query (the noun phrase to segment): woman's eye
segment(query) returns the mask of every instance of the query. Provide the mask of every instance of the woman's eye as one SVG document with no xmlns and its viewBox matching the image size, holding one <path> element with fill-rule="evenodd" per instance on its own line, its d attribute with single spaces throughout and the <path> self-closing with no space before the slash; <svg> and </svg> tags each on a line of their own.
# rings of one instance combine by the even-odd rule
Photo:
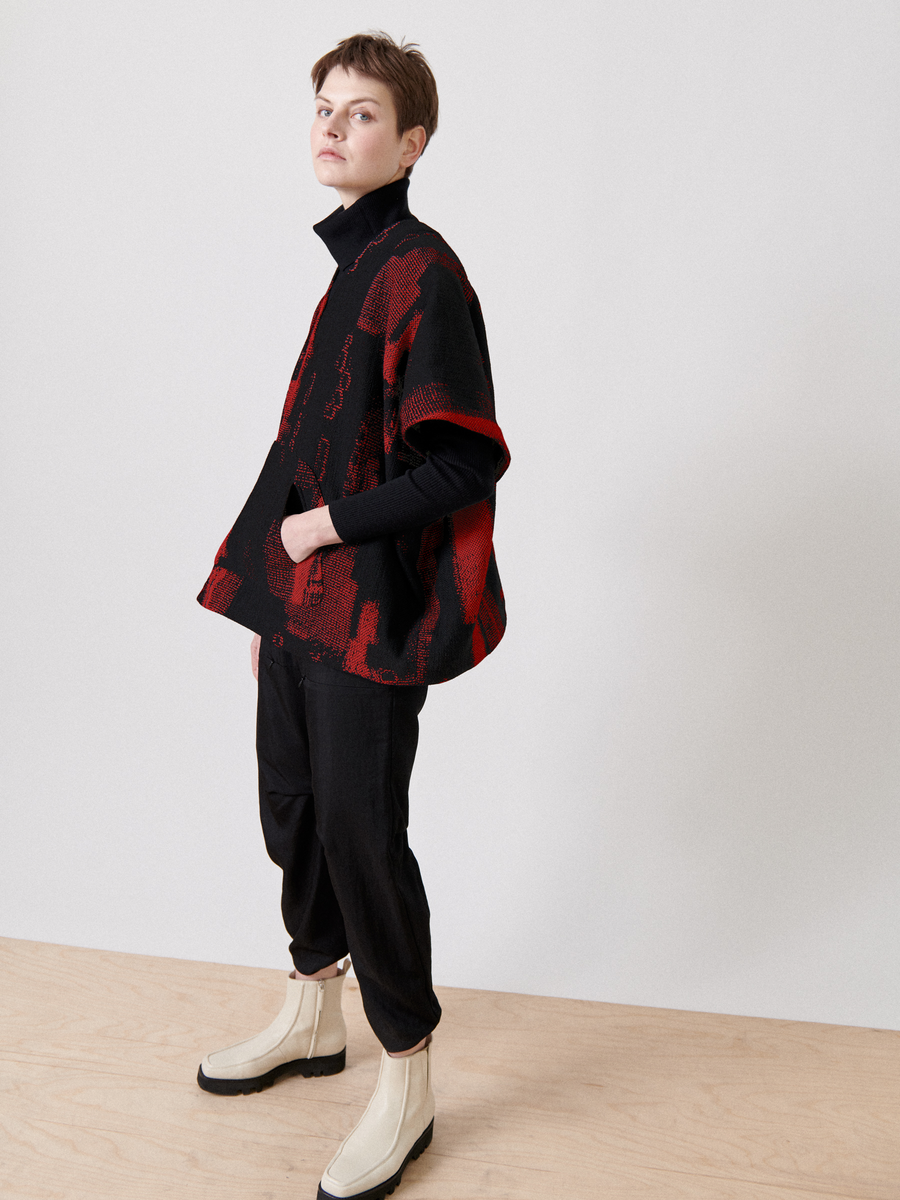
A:
<svg viewBox="0 0 900 1200">
<path fill-rule="evenodd" d="M 359 117 L 364 123 L 368 123 L 371 119 L 369 113 L 359 112 L 353 115 Z"/>
<path fill-rule="evenodd" d="M 330 115 L 331 110 L 325 108 L 321 108 L 317 111 L 319 116 L 325 116 Z"/>
</svg>

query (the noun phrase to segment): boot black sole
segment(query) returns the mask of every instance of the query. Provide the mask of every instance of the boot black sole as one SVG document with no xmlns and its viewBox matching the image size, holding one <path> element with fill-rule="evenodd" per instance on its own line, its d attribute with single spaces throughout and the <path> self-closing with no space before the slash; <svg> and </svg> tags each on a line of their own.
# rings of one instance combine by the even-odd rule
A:
<svg viewBox="0 0 900 1200">
<path fill-rule="evenodd" d="M 396 1173 L 383 1183 L 373 1188 L 353 1195 L 345 1200 L 383 1200 L 394 1191 L 401 1181 L 401 1177 L 407 1165 L 419 1157 L 432 1141 L 434 1121 L 432 1121 L 416 1142 Z M 317 1200 L 338 1200 L 332 1194 L 325 1192 L 320 1183 L 317 1194 Z"/>
<path fill-rule="evenodd" d="M 279 1065 L 261 1076 L 241 1079 L 222 1079 L 204 1076 L 202 1066 L 198 1069 L 197 1082 L 201 1089 L 217 1095 L 246 1095 L 259 1092 L 271 1086 L 284 1076 L 295 1075 L 306 1077 L 316 1077 L 332 1075 L 340 1072 L 345 1068 L 346 1048 L 333 1055 L 295 1060 Z"/>
</svg>

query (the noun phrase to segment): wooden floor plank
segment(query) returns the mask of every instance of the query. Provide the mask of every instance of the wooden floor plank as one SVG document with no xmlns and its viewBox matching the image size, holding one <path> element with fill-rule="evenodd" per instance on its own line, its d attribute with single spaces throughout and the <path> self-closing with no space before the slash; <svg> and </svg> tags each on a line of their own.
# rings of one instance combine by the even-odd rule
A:
<svg viewBox="0 0 900 1200">
<path fill-rule="evenodd" d="M 434 1043 L 438 1114 L 432 1148 L 408 1169 L 398 1196 L 411 1200 L 738 1200 L 896 1200 L 900 1195 L 900 1033 L 444 988 L 438 989 L 445 1014 Z M 347 1071 L 326 1079 L 290 1079 L 255 1097 L 215 1097 L 195 1087 L 196 1066 L 203 1053 L 254 1033 L 280 1009 L 284 972 L 119 954 L 0 939 L 0 1193 L 4 1200 L 214 1200 L 312 1200 L 321 1171 L 364 1107 L 377 1076 L 380 1049 L 365 1020 L 355 980 L 344 989 L 349 1042 Z"/>
</svg>

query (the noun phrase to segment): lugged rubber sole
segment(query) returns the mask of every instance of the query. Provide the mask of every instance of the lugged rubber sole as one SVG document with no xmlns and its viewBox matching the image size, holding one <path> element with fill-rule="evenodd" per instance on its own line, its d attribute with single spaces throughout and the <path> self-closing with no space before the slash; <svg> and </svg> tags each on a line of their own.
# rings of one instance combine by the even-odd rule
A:
<svg viewBox="0 0 900 1200">
<path fill-rule="evenodd" d="M 394 1191 L 401 1181 L 401 1177 L 407 1165 L 419 1157 L 432 1141 L 434 1122 L 433 1118 L 430 1124 L 416 1142 L 396 1173 L 383 1183 L 375 1187 L 353 1195 L 343 1200 L 383 1200 Z M 325 1192 L 320 1183 L 317 1194 L 317 1200 L 340 1200 L 329 1193 Z"/>
<path fill-rule="evenodd" d="M 246 1095 L 259 1092 L 271 1086 L 281 1078 L 290 1075 L 299 1075 L 305 1077 L 317 1077 L 337 1074 L 345 1068 L 346 1048 L 336 1054 L 306 1059 L 300 1059 L 281 1064 L 263 1075 L 257 1077 L 238 1079 L 217 1078 L 205 1076 L 201 1066 L 198 1070 L 197 1083 L 205 1091 L 219 1095 Z"/>
</svg>

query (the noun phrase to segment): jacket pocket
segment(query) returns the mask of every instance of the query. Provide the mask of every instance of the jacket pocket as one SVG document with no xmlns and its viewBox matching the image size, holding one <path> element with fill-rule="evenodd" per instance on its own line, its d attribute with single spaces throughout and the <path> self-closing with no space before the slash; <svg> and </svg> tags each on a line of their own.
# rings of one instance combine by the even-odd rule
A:
<svg viewBox="0 0 900 1200">
<path fill-rule="evenodd" d="M 293 486 L 299 497 L 303 506 L 300 512 L 319 507 L 323 507 L 325 503 L 318 478 L 312 468 L 305 461 L 299 460 L 294 475 Z"/>
<path fill-rule="evenodd" d="M 325 505 L 318 479 L 307 463 L 301 460 L 297 465 L 285 502 L 282 518 Z M 295 578 L 298 582 L 302 572 L 306 573 L 300 602 L 303 606 L 320 604 L 324 596 L 324 581 L 322 565 L 322 551 L 318 550 L 300 563 L 294 563 L 281 543 L 286 558 L 291 562 Z"/>
</svg>

